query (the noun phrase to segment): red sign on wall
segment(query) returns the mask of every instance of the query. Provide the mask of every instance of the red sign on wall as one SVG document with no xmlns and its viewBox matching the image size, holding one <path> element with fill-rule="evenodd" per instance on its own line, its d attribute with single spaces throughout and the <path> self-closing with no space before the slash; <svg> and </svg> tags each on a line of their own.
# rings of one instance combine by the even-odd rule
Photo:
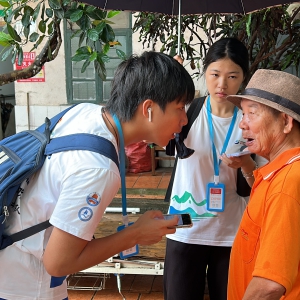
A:
<svg viewBox="0 0 300 300">
<path fill-rule="evenodd" d="M 19 66 L 17 62 L 15 64 L 16 70 L 18 70 L 26 68 L 32 64 L 35 59 L 35 52 L 24 52 L 23 55 L 23 61 L 21 65 Z M 34 76 L 34 77 L 26 79 L 20 79 L 16 81 L 18 82 L 45 82 L 45 72 L 44 67 L 43 65 L 41 71 Z"/>
</svg>

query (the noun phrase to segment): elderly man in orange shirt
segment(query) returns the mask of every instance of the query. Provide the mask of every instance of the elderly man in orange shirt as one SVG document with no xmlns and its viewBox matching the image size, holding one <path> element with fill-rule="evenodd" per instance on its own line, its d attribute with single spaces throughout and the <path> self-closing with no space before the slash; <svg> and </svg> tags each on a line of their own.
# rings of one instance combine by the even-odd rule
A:
<svg viewBox="0 0 300 300">
<path fill-rule="evenodd" d="M 243 138 L 247 140 L 246 145 L 250 151 L 268 159 L 269 163 L 251 173 L 244 174 L 244 176 L 254 176 L 255 180 L 249 202 L 242 219 L 232 248 L 229 273 L 228 294 L 228 300 L 255 300 L 259 299 L 270 300 L 280 299 L 291 300 L 300 299 L 300 122 L 300 79 L 285 72 L 259 69 L 254 74 L 242 95 L 229 95 L 227 99 L 243 110 L 243 118 L 239 125 L 243 132 Z"/>
</svg>

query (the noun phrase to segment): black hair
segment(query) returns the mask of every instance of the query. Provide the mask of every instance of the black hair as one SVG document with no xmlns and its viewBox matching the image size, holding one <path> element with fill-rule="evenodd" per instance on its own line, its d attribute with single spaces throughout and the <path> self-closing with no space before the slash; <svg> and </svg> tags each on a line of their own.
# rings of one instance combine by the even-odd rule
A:
<svg viewBox="0 0 300 300">
<path fill-rule="evenodd" d="M 221 59 L 228 58 L 236 64 L 240 66 L 243 71 L 244 77 L 243 84 L 246 85 L 249 79 L 249 58 L 248 51 L 246 47 L 242 42 L 235 38 L 223 38 L 215 42 L 209 49 L 203 63 L 203 67 L 204 73 L 210 64 L 217 61 Z"/>
<path fill-rule="evenodd" d="M 158 52 L 150 51 L 146 52 L 139 56 L 133 55 L 128 59 L 120 63 L 116 71 L 112 84 L 111 96 L 106 106 L 106 110 L 115 115 L 122 121 L 127 121 L 131 120 L 139 104 L 145 100 L 150 99 L 157 103 L 164 112 L 167 103 L 175 101 L 188 104 L 194 99 L 195 89 L 193 81 L 191 77 L 184 67 L 171 56 Z"/>
</svg>

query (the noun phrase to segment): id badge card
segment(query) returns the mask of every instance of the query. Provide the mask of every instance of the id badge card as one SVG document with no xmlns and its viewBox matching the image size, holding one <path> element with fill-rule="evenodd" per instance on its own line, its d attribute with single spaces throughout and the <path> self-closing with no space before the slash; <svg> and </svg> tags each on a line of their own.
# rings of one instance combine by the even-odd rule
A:
<svg viewBox="0 0 300 300">
<path fill-rule="evenodd" d="M 207 210 L 209 211 L 213 211 L 220 212 L 224 211 L 225 205 L 225 184 L 221 183 L 216 184 L 212 182 L 207 184 Z"/>
<path fill-rule="evenodd" d="M 136 245 L 132 247 L 126 250 L 125 250 L 120 253 L 120 257 L 121 259 L 125 259 L 132 256 L 137 255 L 139 253 L 139 249 L 138 245 Z M 122 225 L 117 228 L 117 230 L 118 232 L 124 229 L 125 227 L 125 225 Z M 135 223 L 131 222 L 128 225 L 130 226 L 131 225 Z"/>
</svg>

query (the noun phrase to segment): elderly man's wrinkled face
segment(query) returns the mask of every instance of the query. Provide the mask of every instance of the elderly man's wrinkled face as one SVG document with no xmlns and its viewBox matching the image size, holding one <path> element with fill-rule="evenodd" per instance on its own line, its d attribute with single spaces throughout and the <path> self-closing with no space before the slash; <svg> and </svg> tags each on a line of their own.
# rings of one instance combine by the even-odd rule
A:
<svg viewBox="0 0 300 300">
<path fill-rule="evenodd" d="M 283 115 L 283 113 L 276 113 L 266 106 L 262 104 L 252 101 L 246 99 L 242 99 L 241 104 L 243 112 L 243 118 L 238 126 L 243 130 L 243 138 L 247 140 L 246 144 L 249 150 L 250 151 L 266 158 L 270 160 L 272 156 L 277 154 L 278 151 L 280 151 L 280 146 L 283 142 L 286 136 L 284 132 L 285 122 Z"/>
</svg>

